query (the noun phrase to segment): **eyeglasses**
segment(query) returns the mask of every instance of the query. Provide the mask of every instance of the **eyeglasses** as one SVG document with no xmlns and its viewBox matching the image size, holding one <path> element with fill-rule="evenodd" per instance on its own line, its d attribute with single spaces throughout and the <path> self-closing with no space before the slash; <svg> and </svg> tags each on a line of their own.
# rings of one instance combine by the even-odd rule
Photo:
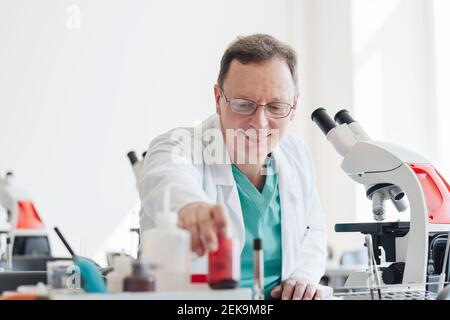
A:
<svg viewBox="0 0 450 320">
<path fill-rule="evenodd" d="M 248 116 L 254 114 L 256 111 L 258 106 L 264 107 L 265 115 L 269 118 L 273 118 L 278 119 L 283 118 L 288 116 L 294 107 L 288 103 L 284 103 L 274 102 L 263 105 L 258 104 L 253 101 L 245 99 L 237 98 L 228 99 L 225 95 L 222 88 L 220 88 L 221 93 L 225 99 L 230 105 L 233 112 L 241 115 Z"/>
</svg>

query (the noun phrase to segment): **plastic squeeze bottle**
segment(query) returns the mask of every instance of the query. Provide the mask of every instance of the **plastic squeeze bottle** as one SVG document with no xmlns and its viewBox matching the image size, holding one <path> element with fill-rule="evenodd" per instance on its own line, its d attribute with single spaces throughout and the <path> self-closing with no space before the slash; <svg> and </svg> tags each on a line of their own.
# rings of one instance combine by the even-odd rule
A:
<svg viewBox="0 0 450 320">
<path fill-rule="evenodd" d="M 189 289 L 190 281 L 190 268 L 191 264 L 190 239 L 190 233 L 186 230 L 177 227 L 178 217 L 177 213 L 169 210 L 170 199 L 169 198 L 169 187 L 165 190 L 164 205 L 164 210 L 156 214 L 156 228 L 150 229 L 145 231 L 142 236 L 141 257 L 142 261 L 156 267 L 154 273 L 156 280 L 156 291 L 176 291 Z"/>
</svg>

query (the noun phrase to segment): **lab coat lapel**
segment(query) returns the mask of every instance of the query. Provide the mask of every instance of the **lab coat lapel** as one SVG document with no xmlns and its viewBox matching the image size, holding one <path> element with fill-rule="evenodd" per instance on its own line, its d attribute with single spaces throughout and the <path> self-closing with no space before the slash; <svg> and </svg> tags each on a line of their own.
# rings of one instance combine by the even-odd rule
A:
<svg viewBox="0 0 450 320">
<path fill-rule="evenodd" d="M 294 187 L 298 187 L 298 184 L 293 183 L 292 171 L 285 155 L 279 147 L 273 153 L 273 157 L 275 161 L 276 169 L 278 170 L 279 180 L 279 186 L 281 213 L 282 237 L 282 278 L 283 280 L 289 277 L 289 272 L 292 268 L 292 263 L 297 263 L 300 241 L 301 220 L 299 217 L 301 213 L 299 212 L 300 206 L 299 207 L 300 200 L 298 194 L 300 194 L 301 190 L 293 190 Z"/>
<path fill-rule="evenodd" d="M 214 166 L 213 170 L 214 174 L 218 174 L 216 181 L 217 193 L 217 199 L 218 203 L 225 204 L 233 229 L 233 235 L 237 237 L 241 245 L 241 249 L 243 248 L 245 239 L 245 232 L 242 211 L 236 184 L 235 184 L 231 169 L 231 165 L 212 165 Z"/>
<path fill-rule="evenodd" d="M 245 242 L 245 230 L 241 206 L 236 184 L 232 186 L 219 186 L 218 188 L 222 190 L 222 194 L 224 195 L 225 202 L 229 212 L 230 219 L 232 220 L 232 225 L 236 228 L 232 231 L 239 241 L 240 245 L 240 249 L 242 250 Z"/>
<path fill-rule="evenodd" d="M 231 161 L 221 134 L 217 139 L 215 147 L 224 152 L 225 158 L 225 164 L 221 164 L 215 163 L 211 165 L 211 171 L 213 175 L 217 190 L 217 202 L 224 204 L 227 208 L 232 228 L 233 226 L 233 234 L 239 241 L 241 249 L 243 248 L 245 239 L 245 231 L 241 206 L 237 187 L 232 172 L 231 165 Z M 214 119 L 214 128 L 220 130 L 219 116 Z"/>
</svg>

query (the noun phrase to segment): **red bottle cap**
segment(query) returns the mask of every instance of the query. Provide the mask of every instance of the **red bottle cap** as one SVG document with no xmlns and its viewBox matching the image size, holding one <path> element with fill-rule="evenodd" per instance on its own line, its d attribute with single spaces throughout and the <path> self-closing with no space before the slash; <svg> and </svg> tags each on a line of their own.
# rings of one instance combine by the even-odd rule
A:
<svg viewBox="0 0 450 320">
<path fill-rule="evenodd" d="M 191 283 L 207 283 L 207 274 L 191 274 Z"/>
</svg>

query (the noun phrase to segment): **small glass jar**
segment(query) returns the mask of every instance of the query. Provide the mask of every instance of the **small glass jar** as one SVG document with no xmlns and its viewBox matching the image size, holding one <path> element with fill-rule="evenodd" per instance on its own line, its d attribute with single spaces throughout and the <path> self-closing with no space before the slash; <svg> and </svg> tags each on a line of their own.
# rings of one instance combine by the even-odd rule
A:
<svg viewBox="0 0 450 320">
<path fill-rule="evenodd" d="M 133 268 L 132 274 L 124 279 L 124 292 L 144 292 L 155 291 L 155 277 L 148 272 L 148 268 L 145 264 L 138 260 L 135 260 L 132 265 L 132 270 Z"/>
</svg>

